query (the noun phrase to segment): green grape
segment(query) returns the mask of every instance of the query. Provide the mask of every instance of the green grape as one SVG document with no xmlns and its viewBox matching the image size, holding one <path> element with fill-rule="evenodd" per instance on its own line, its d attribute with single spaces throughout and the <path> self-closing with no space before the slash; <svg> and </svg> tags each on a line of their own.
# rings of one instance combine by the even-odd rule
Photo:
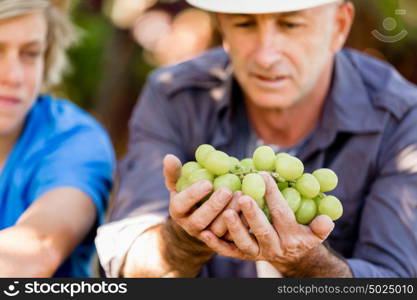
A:
<svg viewBox="0 0 417 300">
<path fill-rule="evenodd" d="M 282 157 L 286 156 L 287 157 L 292 155 L 287 154 L 289 153 L 283 152 L 279 152 L 281 153 L 276 154 L 276 159 L 280 158 L 278 157 Z"/>
<path fill-rule="evenodd" d="M 278 189 L 281 191 L 289 187 L 289 186 L 288 182 L 278 182 L 277 185 Z"/>
<path fill-rule="evenodd" d="M 253 159 L 249 158 L 247 158 L 240 161 L 241 166 L 245 172 L 249 172 L 255 170 L 255 165 L 254 167 Z"/>
<path fill-rule="evenodd" d="M 314 175 L 318 181 L 320 185 L 320 191 L 322 192 L 326 192 L 331 191 L 335 189 L 338 183 L 338 178 L 334 171 L 330 169 L 326 168 L 322 168 L 317 170 L 312 173 L 313 177 Z"/>
<path fill-rule="evenodd" d="M 266 206 L 266 202 L 264 198 L 262 198 L 258 200 L 256 198 L 255 201 L 257 203 L 258 207 L 262 209 Z"/>
<path fill-rule="evenodd" d="M 282 155 L 276 158 L 275 169 L 278 174 L 286 180 L 289 181 L 297 179 L 303 174 L 304 170 L 304 166 L 302 162 L 298 158 L 291 156 L 287 154 L 288 155 Z"/>
<path fill-rule="evenodd" d="M 294 213 L 297 211 L 300 206 L 301 202 L 301 197 L 299 193 L 296 189 L 292 188 L 286 188 L 281 192 L 283 196 Z"/>
<path fill-rule="evenodd" d="M 234 174 L 225 174 L 215 178 L 213 185 L 215 191 L 216 190 L 221 187 L 225 187 L 229 189 L 233 192 L 240 190 L 241 186 L 241 182 L 238 176 Z"/>
<path fill-rule="evenodd" d="M 176 190 L 177 192 L 181 192 L 190 186 L 190 183 L 189 183 L 187 178 L 183 176 L 181 176 L 178 180 L 176 184 Z"/>
<path fill-rule="evenodd" d="M 243 194 L 247 195 L 253 198 L 258 204 L 260 208 L 262 208 L 265 202 L 263 198 L 265 194 L 266 190 L 265 182 L 260 174 L 252 173 L 247 175 L 243 178 L 242 185 L 242 190 Z"/>
<path fill-rule="evenodd" d="M 190 162 L 188 162 L 182 166 L 181 172 L 181 176 L 186 177 L 186 178 L 194 171 L 202 168 L 201 165 L 196 162 L 192 161 Z"/>
<path fill-rule="evenodd" d="M 268 146 L 260 146 L 254 151 L 253 156 L 253 162 L 256 169 L 260 171 L 272 171 L 275 166 L 275 154 L 272 148 Z"/>
<path fill-rule="evenodd" d="M 205 161 L 205 168 L 213 174 L 216 175 L 222 175 L 228 173 L 232 167 L 230 157 L 225 153 L 221 151 L 216 150 L 208 154 Z"/>
<path fill-rule="evenodd" d="M 343 208 L 342 204 L 339 199 L 333 196 L 327 196 L 320 200 L 320 202 L 318 208 L 318 214 L 326 215 L 328 216 L 334 221 L 338 219 L 342 216 L 343 212 Z"/>
<path fill-rule="evenodd" d="M 214 176 L 206 169 L 202 168 L 203 169 L 198 169 L 194 171 L 189 175 L 188 180 L 190 184 L 193 184 L 199 181 L 203 180 L 207 180 L 213 183 Z"/>
<path fill-rule="evenodd" d="M 267 205 L 264 205 L 263 209 L 262 209 L 267 218 L 270 223 L 272 223 L 272 218 L 271 214 Z"/>
<path fill-rule="evenodd" d="M 308 198 L 313 198 L 317 196 L 319 194 L 320 190 L 320 185 L 316 178 L 312 175 L 308 173 L 305 173 L 297 180 L 296 184 L 296 188 L 301 195 Z"/>
<path fill-rule="evenodd" d="M 241 171 L 241 167 L 240 162 L 237 158 L 233 157 L 230 157 L 231 167 L 230 172 L 232 173 L 236 173 L 240 171 Z"/>
<path fill-rule="evenodd" d="M 321 195 L 317 196 L 313 199 L 315 202 L 317 206 L 318 208 L 320 204 L 320 203 L 322 199 L 323 198 L 319 196 Z"/>
<path fill-rule="evenodd" d="M 317 207 L 315 201 L 311 199 L 307 198 L 303 198 L 302 197 L 300 206 L 295 214 L 296 215 L 296 219 L 299 224 L 304 224 L 304 225 L 308 224 L 315 218 L 317 211 Z"/>
<path fill-rule="evenodd" d="M 203 144 L 198 147 L 195 153 L 196 160 L 201 166 L 205 167 L 205 161 L 209 153 L 210 153 L 216 150 L 215 149 L 213 146 L 207 144 Z"/>
</svg>

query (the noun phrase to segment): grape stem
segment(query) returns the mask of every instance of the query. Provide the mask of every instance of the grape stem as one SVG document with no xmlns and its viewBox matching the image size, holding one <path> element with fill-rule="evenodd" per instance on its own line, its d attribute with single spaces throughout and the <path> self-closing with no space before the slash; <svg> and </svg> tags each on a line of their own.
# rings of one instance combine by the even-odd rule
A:
<svg viewBox="0 0 417 300">
<path fill-rule="evenodd" d="M 242 181 L 244 177 L 249 174 L 255 173 L 259 173 L 260 171 L 255 170 L 257 169 L 251 169 L 253 168 L 247 169 L 239 168 L 235 171 L 233 171 L 233 174 L 237 175 Z M 270 177 L 273 177 L 277 183 L 283 183 L 287 182 L 284 178 L 279 175 L 279 173 L 268 171 L 264 171 L 262 172 L 266 172 L 272 176 Z M 289 185 L 294 186 L 295 186 L 295 181 L 288 181 Z"/>
<path fill-rule="evenodd" d="M 293 181 L 289 181 L 288 183 L 290 187 L 295 188 L 296 186 L 296 182 L 294 179 Z"/>
</svg>

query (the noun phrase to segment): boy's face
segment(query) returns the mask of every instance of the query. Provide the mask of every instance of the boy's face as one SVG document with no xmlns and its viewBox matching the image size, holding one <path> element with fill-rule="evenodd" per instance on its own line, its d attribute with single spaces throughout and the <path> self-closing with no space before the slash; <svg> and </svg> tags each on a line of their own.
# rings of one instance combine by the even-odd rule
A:
<svg viewBox="0 0 417 300">
<path fill-rule="evenodd" d="M 8 19 L 0 20 L 0 136 L 5 135 L 13 134 L 22 127 L 25 117 L 33 105 L 36 98 L 40 90 L 43 78 L 44 66 L 44 61 L 47 39 L 47 25 L 45 17 L 41 11 L 32 13 Z"/>
</svg>

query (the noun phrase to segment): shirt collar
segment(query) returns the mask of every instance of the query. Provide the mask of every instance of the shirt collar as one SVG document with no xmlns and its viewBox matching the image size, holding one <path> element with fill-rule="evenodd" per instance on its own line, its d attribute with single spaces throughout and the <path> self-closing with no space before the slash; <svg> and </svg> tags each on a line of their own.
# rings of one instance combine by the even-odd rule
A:
<svg viewBox="0 0 417 300">
<path fill-rule="evenodd" d="M 352 64 L 346 54 L 344 50 L 336 54 L 334 68 L 332 83 L 326 102 L 324 106 L 322 122 L 321 127 L 328 129 L 335 128 L 339 131 L 343 132 L 360 133 L 366 133 L 379 132 L 382 128 L 382 124 L 379 120 L 377 111 L 373 105 L 372 100 L 362 79 L 360 74 Z"/>
<path fill-rule="evenodd" d="M 335 57 L 334 68 L 331 86 L 323 110 L 322 118 L 316 129 L 317 130 L 326 132 L 331 136 L 335 136 L 337 132 L 347 132 L 361 134 L 380 132 L 383 125 L 378 116 L 378 112 L 375 108 L 360 73 L 351 62 L 346 52 L 349 50 L 344 50 L 337 53 Z M 233 87 L 235 86 L 232 68 L 230 67 L 228 75 L 224 79 L 224 87 L 225 91 L 223 99 L 217 103 L 218 110 L 228 107 L 232 104 Z"/>
<path fill-rule="evenodd" d="M 335 60 L 334 69 L 331 87 L 324 107 L 321 120 L 312 135 L 310 140 L 302 150 L 299 156 L 303 160 L 316 151 L 328 148 L 335 140 L 338 133 L 363 134 L 376 133 L 382 131 L 383 122 L 378 121 L 378 112 L 373 106 L 371 97 L 368 93 L 367 89 L 359 73 L 352 64 L 344 51 L 337 53 Z"/>
<path fill-rule="evenodd" d="M 309 142 L 302 156 L 306 156 L 318 149 L 324 149 L 330 145 L 335 139 L 338 132 L 342 132 L 356 134 L 364 134 L 381 132 L 383 124 L 379 121 L 378 112 L 373 105 L 371 97 L 368 92 L 360 73 L 351 62 L 347 54 L 347 50 L 343 50 L 336 54 L 334 64 L 333 76 L 331 86 L 324 107 L 321 120 L 312 134 Z M 223 94 L 221 99 L 216 102 L 217 113 L 224 109 L 232 109 L 233 104 L 243 105 L 243 101 L 235 102 L 234 96 L 239 94 L 234 90 L 236 86 L 230 61 L 225 65 L 228 70 L 222 78 L 217 78 L 222 81 Z"/>
<path fill-rule="evenodd" d="M 377 112 L 373 105 L 365 85 L 360 74 L 352 64 L 344 51 L 342 51 L 336 54 L 332 82 L 324 108 L 322 121 L 319 127 L 324 130 L 335 130 L 343 132 L 360 133 L 367 133 L 378 132 L 382 129 L 382 125 L 379 121 Z M 215 97 L 217 92 L 219 97 L 216 103 L 217 112 L 232 105 L 234 92 L 233 92 L 235 80 L 233 74 L 233 69 L 229 60 L 224 66 L 223 72 L 218 71 L 217 79 L 222 82 L 221 87 L 213 87 L 211 90 Z"/>
</svg>

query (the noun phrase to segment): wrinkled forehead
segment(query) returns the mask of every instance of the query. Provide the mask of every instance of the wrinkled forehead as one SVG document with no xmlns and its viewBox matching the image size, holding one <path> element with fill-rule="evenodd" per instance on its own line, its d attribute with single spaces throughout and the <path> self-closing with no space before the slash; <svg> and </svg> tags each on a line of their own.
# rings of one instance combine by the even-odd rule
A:
<svg viewBox="0 0 417 300">
<path fill-rule="evenodd" d="M 236 18 L 258 18 L 277 17 L 281 17 L 302 16 L 308 16 L 309 12 L 305 10 L 304 10 L 299 11 L 283 12 L 277 13 L 273 13 L 257 14 L 253 14 L 233 13 L 215 13 L 216 15 L 231 19 Z"/>
<path fill-rule="evenodd" d="M 310 8 L 300 10 L 280 12 L 249 14 L 250 13 L 223 13 L 217 12 L 213 14 L 218 15 L 223 17 L 230 18 L 238 18 L 236 17 L 244 18 L 242 17 L 249 18 L 254 18 L 277 17 L 321 17 L 326 14 L 329 15 L 329 12 L 335 12 L 338 6 L 333 4 L 334 5 L 329 5 L 321 6 Z"/>
</svg>

